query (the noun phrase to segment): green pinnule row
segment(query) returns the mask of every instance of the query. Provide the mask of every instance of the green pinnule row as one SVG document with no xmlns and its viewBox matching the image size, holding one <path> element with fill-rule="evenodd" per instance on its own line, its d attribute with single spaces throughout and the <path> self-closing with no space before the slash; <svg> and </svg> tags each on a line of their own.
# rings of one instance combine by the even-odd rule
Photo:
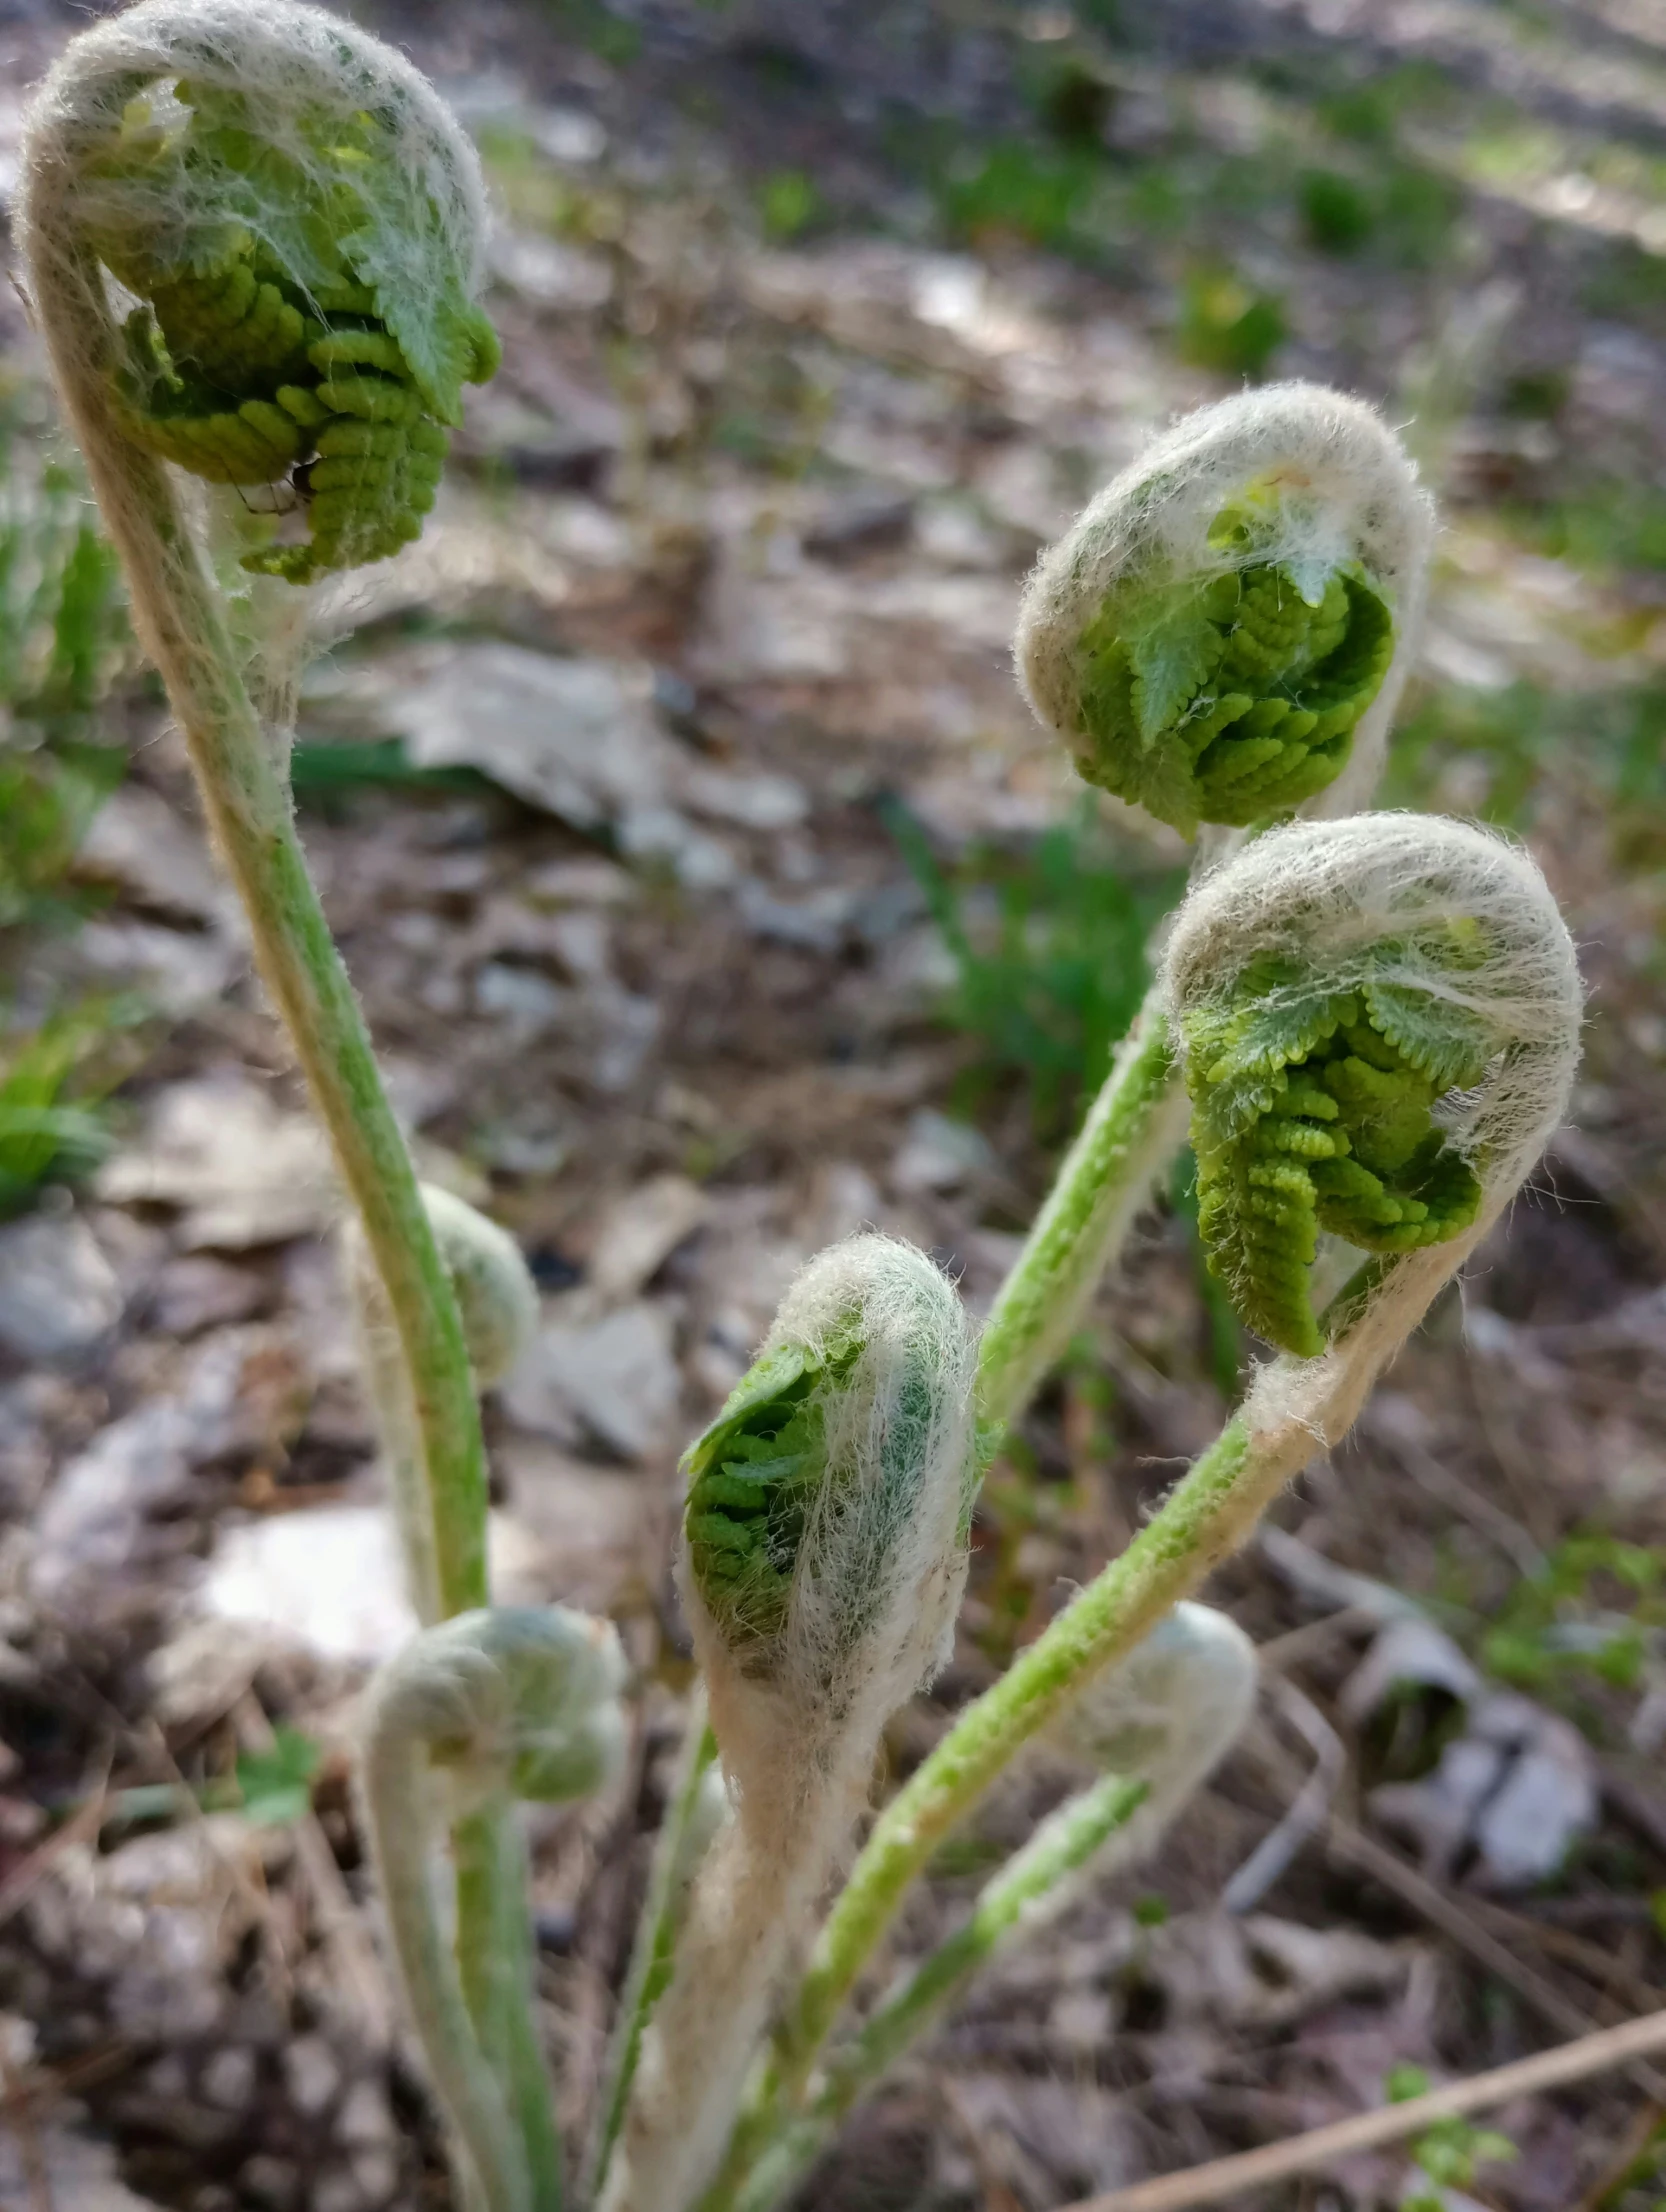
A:
<svg viewBox="0 0 1666 2212">
<path fill-rule="evenodd" d="M 1279 504 L 1268 488 L 1252 486 L 1217 514 L 1208 534 L 1210 548 L 1232 564 L 1173 583 L 1136 577 L 1108 593 L 1077 643 L 1080 720 L 1076 765 L 1085 779 L 1185 830 L 1200 820 L 1239 827 L 1290 809 L 1325 789 L 1345 765 L 1355 726 L 1376 697 L 1394 654 L 1394 616 L 1358 561 L 1343 562 L 1320 575 L 1275 556 Z"/>
<path fill-rule="evenodd" d="M 492 327 L 456 284 L 417 307 L 374 259 L 373 221 L 399 156 L 392 131 L 369 111 L 348 119 L 302 110 L 290 145 L 259 132 L 243 94 L 181 78 L 169 93 L 137 92 L 87 179 L 88 239 L 113 276 L 141 302 L 126 318 L 112 386 L 122 428 L 137 442 L 204 480 L 247 486 L 285 483 L 306 507 L 309 538 L 245 554 L 244 566 L 299 583 L 393 553 L 417 537 L 436 492 L 463 383 L 492 375 L 499 357 Z M 185 219 L 158 225 L 158 210 L 174 210 Z"/>
<path fill-rule="evenodd" d="M 690 1478 L 684 1513 L 691 1568 L 706 1604 L 737 1650 L 748 1650 L 755 1664 L 766 1665 L 765 1646 L 785 1627 L 794 1568 L 806 1521 L 825 1473 L 824 1393 L 844 1380 L 862 1348 L 854 1332 L 821 1356 L 805 1343 L 786 1341 L 755 1363 L 713 1424 L 686 1455 Z"/>
<path fill-rule="evenodd" d="M 1478 1083 L 1497 1045 L 1487 1023 L 1472 1011 L 1393 978 L 1396 947 L 1380 948 L 1381 975 L 1350 990 L 1329 989 L 1285 955 L 1252 959 L 1223 997 L 1208 1000 L 1181 1015 L 1198 1169 L 1199 1225 L 1212 1271 L 1225 1283 L 1244 1324 L 1285 1351 L 1313 1357 L 1325 1339 L 1310 1302 L 1309 1277 L 1321 1230 L 1372 1253 L 1400 1253 L 1447 1241 L 1475 1221 L 1482 1191 L 1474 1169 L 1437 1124 L 1438 1101 Z M 1449 926 L 1455 965 L 1473 965 L 1477 950 L 1467 934 Z"/>
</svg>

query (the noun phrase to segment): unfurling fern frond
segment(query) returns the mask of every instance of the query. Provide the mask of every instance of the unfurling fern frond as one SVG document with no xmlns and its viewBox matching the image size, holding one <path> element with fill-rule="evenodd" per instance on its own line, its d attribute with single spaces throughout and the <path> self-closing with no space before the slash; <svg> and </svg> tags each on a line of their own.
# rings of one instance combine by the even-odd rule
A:
<svg viewBox="0 0 1666 2212">
<path fill-rule="evenodd" d="M 1513 1187 L 1543 1137 L 1542 1094 L 1558 1095 L 1577 1043 L 1578 990 L 1564 931 L 1530 863 L 1482 830 L 1428 818 L 1387 814 L 1271 830 L 1201 880 L 1184 904 L 1166 949 L 1162 987 L 1191 1100 L 1202 1241 L 1243 1322 L 1266 1340 L 1304 1359 L 1324 1351 L 1327 1328 L 1314 1311 L 1310 1276 L 1322 1231 L 1380 1259 L 1369 1300 L 1374 1313 L 1413 1256 L 1431 1247 L 1468 1246 L 1499 1187 Z M 1355 1327 L 1357 1299 L 1337 1304 L 1338 1325 Z"/>
<path fill-rule="evenodd" d="M 395 118 L 369 109 L 347 114 L 301 99 L 290 109 L 189 77 L 137 89 L 83 174 L 86 238 L 112 276 L 140 302 L 127 317 L 110 379 L 125 434 L 189 472 L 212 482 L 246 486 L 287 483 L 305 510 L 309 537 L 246 554 L 245 567 L 300 583 L 391 554 L 417 537 L 436 493 L 464 381 L 484 381 L 497 366 L 496 336 L 469 296 L 470 273 L 446 247 L 447 217 L 400 147 Z M 401 255 L 388 253 L 389 226 L 404 223 Z"/>
<path fill-rule="evenodd" d="M 1332 788 L 1353 761 L 1352 787 L 1368 791 L 1420 618 L 1432 511 L 1398 442 L 1370 408 L 1318 387 L 1286 385 L 1243 395 L 1187 417 L 1103 491 L 1038 565 L 1021 608 L 1016 648 L 1020 680 L 1037 715 L 1069 744 L 1081 776 L 1189 834 L 1202 822 L 1242 827 L 1290 811 Z"/>
<path fill-rule="evenodd" d="M 710 1612 L 728 1632 L 734 1648 L 761 1663 L 761 1648 L 784 1627 L 806 1514 L 824 1474 L 826 1392 L 844 1382 L 860 1345 L 855 1335 L 847 1332 L 819 1351 L 803 1343 L 784 1342 L 755 1364 L 712 1428 L 692 1447 L 685 1519 L 691 1573 Z"/>
<path fill-rule="evenodd" d="M 1381 947 L 1384 978 L 1344 991 L 1326 990 L 1284 956 L 1251 961 L 1226 996 L 1181 1016 L 1198 1165 L 1199 1226 L 1212 1271 L 1227 1284 L 1244 1324 L 1286 1350 L 1311 1357 L 1324 1346 L 1307 1287 L 1321 1229 L 1371 1253 L 1398 1253 L 1446 1241 L 1474 1222 L 1482 1191 L 1474 1170 L 1436 1122 L 1440 1097 L 1478 1084 L 1499 1040 L 1476 1013 L 1386 979 L 1404 948 Z M 1474 952 L 1454 931 L 1454 967 Z"/>
<path fill-rule="evenodd" d="M 1079 640 L 1081 721 L 1085 739 L 1076 756 L 1082 776 L 1179 827 L 1201 820 L 1238 826 L 1293 807 L 1329 786 L 1346 760 L 1355 727 L 1377 693 L 1395 650 L 1393 614 L 1356 561 L 1309 582 L 1282 560 L 1250 557 L 1246 563 L 1176 584 L 1109 593 Z M 1222 510 L 1210 532 L 1211 541 L 1247 551 L 1271 516 L 1256 518 L 1243 503 Z"/>
</svg>

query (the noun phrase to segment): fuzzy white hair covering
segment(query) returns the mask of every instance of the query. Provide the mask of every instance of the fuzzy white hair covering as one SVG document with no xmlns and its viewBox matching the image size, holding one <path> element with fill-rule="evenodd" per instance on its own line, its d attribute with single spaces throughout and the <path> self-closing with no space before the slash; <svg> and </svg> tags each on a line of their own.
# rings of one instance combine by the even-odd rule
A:
<svg viewBox="0 0 1666 2212">
<path fill-rule="evenodd" d="M 337 15 L 290 0 L 142 0 L 77 34 L 58 58 L 26 108 L 15 236 L 53 373 L 107 529 L 127 570 L 135 629 L 174 697 L 217 698 L 223 686 L 223 656 L 210 634 L 224 619 L 206 585 L 197 538 L 229 532 L 227 496 L 186 478 L 173 482 L 157 460 L 132 448 L 112 418 L 107 375 L 122 357 L 111 287 L 88 242 L 88 220 L 155 222 L 170 252 L 238 223 L 257 235 L 281 229 L 288 255 L 306 242 L 290 208 L 264 208 L 257 181 L 237 191 L 235 207 L 180 183 L 177 165 L 148 189 L 140 177 L 101 181 L 96 173 L 135 94 L 182 80 L 250 96 L 269 142 L 302 166 L 314 166 L 302 121 L 372 113 L 393 141 L 397 160 L 377 166 L 376 217 L 354 239 L 359 271 L 382 289 L 388 324 L 415 368 L 428 359 L 432 302 L 480 287 L 487 227 L 484 183 L 476 153 L 439 96 L 407 59 Z M 241 648 L 274 763 L 286 761 L 311 593 L 245 577 L 247 634 Z M 274 805 L 267 783 L 239 775 L 236 801 L 254 820 Z M 234 721 L 245 703 L 229 699 L 224 711 Z"/>
<path fill-rule="evenodd" d="M 1258 1677 L 1255 1646 L 1225 1613 L 1192 1601 L 1181 1601 L 1166 1619 L 1121 1660 L 1094 1677 L 1058 1722 L 1054 1735 L 1069 1750 L 1100 1768 L 1147 1781 L 1149 1793 L 1130 1825 L 1116 1839 L 1118 1862 L 1146 1853 L 1240 1737 L 1253 1709 Z"/>
<path fill-rule="evenodd" d="M 1476 1014 L 1497 1039 L 1497 1053 L 1475 1089 L 1450 1101 L 1442 1126 L 1447 1139 L 1469 1159 L 1483 1187 L 1478 1217 L 1458 1238 L 1389 1260 L 1335 1343 L 1317 1359 L 1280 1358 L 1260 1368 L 1243 1414 L 1257 1442 L 1294 1425 L 1312 1446 L 1340 1440 L 1382 1367 L 1415 1328 L 1435 1295 L 1487 1235 L 1565 1114 L 1579 1055 L 1582 995 L 1574 946 L 1552 894 L 1531 856 L 1499 834 L 1439 817 L 1379 812 L 1333 822 L 1298 823 L 1262 836 L 1204 878 L 1179 910 L 1160 976 L 1178 1048 L 1183 1049 L 1183 1013 L 1190 1006 L 1228 995 L 1247 962 L 1261 954 L 1287 954 L 1325 988 L 1345 991 L 1369 977 L 1420 989 Z M 1447 924 L 1476 923 L 1474 965 L 1454 962 Z"/>
<path fill-rule="evenodd" d="M 1321 576 L 1355 559 L 1394 613 L 1396 649 L 1379 691 L 1354 731 L 1348 764 L 1307 811 L 1337 816 L 1368 800 L 1376 787 L 1388 734 L 1420 637 L 1435 515 L 1410 459 L 1376 410 L 1358 399 L 1309 383 L 1289 382 L 1248 391 L 1188 415 L 1156 438 L 1134 462 L 1100 491 L 1063 537 L 1043 553 L 1025 588 L 1015 639 L 1016 678 L 1036 717 L 1075 750 L 1081 741 L 1078 640 L 1110 590 L 1127 581 L 1209 578 L 1253 558 Z M 1219 512 L 1250 484 L 1271 478 L 1280 488 L 1279 534 L 1243 556 L 1210 545 L 1209 531 Z"/>
<path fill-rule="evenodd" d="M 607 2212 L 672 2212 L 695 2198 L 715 2163 L 782 1970 L 851 1837 L 886 1720 L 936 1671 L 950 1644 L 967 1565 L 962 1529 L 971 1461 L 972 1335 L 956 1292 L 925 1255 L 899 1241 L 863 1234 L 821 1253 L 790 1286 L 759 1358 L 790 1342 L 821 1350 L 856 1333 L 863 1346 L 850 1372 L 823 1396 L 827 1472 L 801 1538 L 785 1627 L 771 1645 L 765 1676 L 704 1603 L 685 1554 L 680 1579 L 734 1810 L 695 1882 L 671 1983 L 650 2021 L 629 2109 L 602 2201 Z"/>
<path fill-rule="evenodd" d="M 53 219 L 51 205 L 79 189 L 95 202 L 100 188 L 83 176 L 83 162 L 107 140 L 138 85 L 183 77 L 208 87 L 244 93 L 256 107 L 263 136 L 306 169 L 310 153 L 297 121 L 305 113 L 350 117 L 369 110 L 392 135 L 415 209 L 424 200 L 432 212 L 377 248 L 377 257 L 390 256 L 407 284 L 420 288 L 430 265 L 460 274 L 469 293 L 477 289 L 486 228 L 484 183 L 474 150 L 432 85 L 403 56 L 338 15 L 291 0 L 143 0 L 80 33 L 46 76 L 24 119 L 30 151 L 22 202 L 23 227 Z M 156 207 L 185 230 L 228 222 L 225 206 L 187 203 Z M 239 204 L 234 216 L 260 230 L 258 205 Z M 124 179 L 118 193 L 143 205 L 142 188 Z"/>
</svg>

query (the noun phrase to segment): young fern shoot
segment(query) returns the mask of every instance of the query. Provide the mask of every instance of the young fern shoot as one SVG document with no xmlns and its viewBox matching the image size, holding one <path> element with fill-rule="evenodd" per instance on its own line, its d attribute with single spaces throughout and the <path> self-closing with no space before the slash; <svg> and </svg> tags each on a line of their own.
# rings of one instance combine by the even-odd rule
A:
<svg viewBox="0 0 1666 2212">
<path fill-rule="evenodd" d="M 757 1361 L 689 1455 L 682 1584 L 733 1810 L 694 1882 L 669 1984 L 642 2037 L 640 2061 L 601 2200 L 610 2212 L 672 2212 L 695 2197 L 717 2158 L 782 1969 L 842 1852 L 866 1795 L 882 1726 L 943 1660 L 963 1585 L 974 1465 L 968 1323 L 953 1288 L 925 1256 L 900 1242 L 865 1234 L 823 1252 L 792 1285 Z"/>
<path fill-rule="evenodd" d="M 1036 567 L 1021 608 L 1015 649 L 1020 682 L 1038 718 L 1068 743 L 1083 777 L 1190 835 L 1200 822 L 1246 827 L 1334 790 L 1333 812 L 1374 790 L 1388 730 L 1410 662 L 1402 644 L 1420 628 L 1433 514 L 1407 455 L 1373 409 L 1333 391 L 1294 382 L 1250 391 L 1186 417 L 1105 488 Z"/>
<path fill-rule="evenodd" d="M 1327 1345 L 1313 1358 L 1287 1351 L 1259 1371 L 1240 1410 L 1127 1548 L 962 1716 L 880 1816 L 829 1918 L 779 2043 L 777 2065 L 788 2093 L 800 2098 L 842 2001 L 929 1855 L 1020 1748 L 1248 1538 L 1267 1507 L 1316 1452 L 1340 1442 L 1381 1370 L 1506 1207 L 1565 1111 L 1578 1056 L 1582 1000 L 1573 945 L 1551 895 L 1532 859 L 1501 838 L 1465 825 L 1415 816 L 1371 816 L 1292 826 L 1258 839 L 1203 881 L 1180 911 L 1159 984 L 1177 1036 L 1224 1003 L 1242 1018 L 1264 986 L 1271 1032 L 1296 1039 L 1282 1066 L 1299 1056 L 1312 1019 L 1276 1030 L 1291 1001 L 1293 962 L 1303 989 L 1393 1004 L 1396 1036 L 1437 1038 L 1472 1017 L 1487 1048 L 1469 1089 L 1439 1101 L 1439 1138 L 1475 1177 L 1479 1197 L 1445 1239 L 1383 1254 L 1340 1304 Z M 1270 1089 L 1282 1067 L 1273 1053 L 1258 1079 Z"/>
<path fill-rule="evenodd" d="M 426 1630 L 380 1672 L 367 1695 L 360 1777 L 364 1810 L 408 2013 L 419 2025 L 436 2094 L 455 2134 L 454 2153 L 466 2202 L 492 2212 L 554 2212 L 562 2200 L 559 2143 L 528 2125 L 513 2048 L 505 2048 L 489 2024 L 528 2002 L 531 1951 L 525 1917 L 502 1927 L 490 1956 L 470 1958 L 467 1972 L 521 1985 L 497 2003 L 471 2003 L 464 1972 L 446 1941 L 435 1888 L 442 1790 L 453 1827 L 511 1796 L 557 1803 L 593 1794 L 615 1774 L 624 1756 L 623 1655 L 612 1627 L 565 1611 L 504 1608 L 462 1615 Z M 495 1832 L 518 1851 L 513 1821 L 504 1819 Z M 504 1884 L 518 1911 L 523 1883 Z"/>
<path fill-rule="evenodd" d="M 1083 776 L 1190 834 L 1199 823 L 1243 827 L 1302 805 L 1334 812 L 1373 793 L 1389 726 L 1420 634 L 1434 510 L 1400 444 L 1372 408 L 1322 387 L 1291 383 L 1241 395 L 1186 417 L 1107 487 L 1036 567 L 1021 607 L 1015 652 L 1021 685 L 1039 718 L 1067 742 Z M 993 1423 L 1015 1419 L 1062 1352 L 1148 1194 L 1185 1139 L 1186 1105 L 1158 992 L 1142 1008 L 993 1307 L 980 1350 L 980 1407 Z"/>
<path fill-rule="evenodd" d="M 34 314 L 104 522 L 126 575 L 137 634 L 160 673 L 187 745 L 213 839 L 246 909 L 257 964 L 306 1074 L 377 1278 L 378 1389 L 398 1469 L 410 1585 L 430 1620 L 486 1605 L 486 1466 L 470 1355 L 450 1278 L 296 834 L 286 770 L 302 583 L 392 552 L 420 531 L 465 380 L 491 373 L 497 348 L 476 303 L 484 246 L 484 193 L 475 154 L 436 93 L 402 57 L 334 15 L 287 0 L 143 0 L 70 41 L 27 114 L 17 229 Z M 496 1799 L 462 1822 L 455 1837 L 457 1950 L 477 2033 L 510 2080 L 521 2156 L 544 2204 L 559 2188 L 559 2155 L 529 2009 L 485 1970 L 524 1923 L 512 1824 Z M 246 565 L 255 572 L 235 609 L 215 587 L 203 528 L 266 483 L 275 509 Z"/>
<path fill-rule="evenodd" d="M 389 1471 L 389 1483 L 411 1604 L 425 1627 L 443 1618 L 442 1589 L 432 1518 L 423 1479 L 420 1429 L 386 1296 L 358 1222 L 350 1218 L 343 1229 L 344 1260 L 355 1316 L 361 1361 Z M 539 1313 L 537 1287 L 518 1245 L 507 1232 L 447 1189 L 421 1184 L 421 1203 L 457 1302 L 469 1364 L 477 1390 L 486 1391 L 505 1378 L 533 1338 Z"/>
<path fill-rule="evenodd" d="M 767 2072 L 718 2180 L 699 2212 L 768 2212 L 785 2198 L 847 2114 L 909 2047 L 948 2010 L 983 1966 L 1069 1909 L 1090 1885 L 1145 1858 L 1241 1734 L 1253 1707 L 1256 1683 L 1255 1647 L 1226 1615 L 1184 1601 L 1143 1643 L 1094 1681 L 1053 1733 L 1062 1748 L 1099 1770 L 1098 1780 L 1065 1801 L 982 1890 L 966 1923 L 901 1979 L 826 2067 L 803 2110 L 786 2116 L 775 2106 Z"/>
</svg>

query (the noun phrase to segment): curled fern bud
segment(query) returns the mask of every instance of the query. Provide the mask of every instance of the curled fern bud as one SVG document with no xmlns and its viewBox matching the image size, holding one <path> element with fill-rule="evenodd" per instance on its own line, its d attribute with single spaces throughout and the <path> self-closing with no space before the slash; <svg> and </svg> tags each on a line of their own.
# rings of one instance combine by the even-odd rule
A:
<svg viewBox="0 0 1666 2212">
<path fill-rule="evenodd" d="M 536 1802 L 562 1802 L 593 1795 L 613 1777 L 623 1760 L 625 1737 L 620 1698 L 627 1674 L 623 1653 L 612 1624 L 562 1608 L 497 1607 L 455 1617 L 422 1633 L 383 1670 L 372 1698 L 371 1737 L 393 1732 L 422 1746 L 430 1765 L 449 1774 L 465 1803 L 500 1792 Z"/>
<path fill-rule="evenodd" d="M 1206 878 L 1182 908 L 1167 952 L 1164 985 L 1190 1091 L 1201 1231 L 1210 1262 L 1247 1327 L 1304 1358 L 1322 1351 L 1326 1335 L 1311 1303 L 1309 1274 L 1322 1230 L 1369 1254 L 1403 1255 L 1478 1235 L 1495 1194 L 1512 1192 L 1561 1112 L 1577 1051 L 1580 997 L 1573 949 L 1553 901 L 1531 860 L 1496 836 L 1441 819 L 1385 814 L 1287 828 L 1262 838 Z"/>
<path fill-rule="evenodd" d="M 456 1195 L 435 1185 L 421 1185 L 423 1204 L 458 1301 L 470 1360 L 479 1388 L 490 1389 L 511 1371 L 529 1344 L 537 1326 L 539 1311 L 537 1288 L 515 1238 Z"/>
<path fill-rule="evenodd" d="M 1038 718 L 1067 742 L 1082 776 L 1190 835 L 1199 822 L 1243 826 L 1293 809 L 1333 786 L 1353 758 L 1353 791 L 1368 795 L 1420 621 L 1433 510 L 1403 449 L 1369 406 L 1320 387 L 1287 383 L 1244 394 L 1187 416 L 1101 492 L 1035 569 L 1021 608 L 1016 643 L 1018 678 Z"/>
<path fill-rule="evenodd" d="M 963 1311 L 951 1286 L 927 1257 L 901 1242 L 865 1234 L 822 1253 L 793 1284 L 758 1359 L 688 1456 L 685 1586 L 713 1696 L 713 1724 L 732 1771 L 738 1716 L 750 1706 L 790 1715 L 789 1728 L 821 1737 L 846 1726 L 859 1706 L 883 1719 L 929 1674 L 950 1629 L 964 1578 L 965 1547 L 958 1537 L 971 1475 L 969 1338 Z"/>
<path fill-rule="evenodd" d="M 653 2014 L 601 2199 L 602 2212 L 672 2212 L 696 2199 L 716 2160 L 781 1971 L 847 1840 L 867 1790 L 883 1723 L 941 1663 L 964 1582 L 968 1512 L 975 1469 L 970 1331 L 954 1289 L 921 1252 L 877 1235 L 860 1235 L 818 1256 L 790 1288 L 757 1362 L 690 1453 L 682 1585 L 734 1812 L 696 1877 L 670 1983 Z"/>
<path fill-rule="evenodd" d="M 31 117 L 31 224 L 68 222 L 78 242 L 135 301 L 101 366 L 118 423 L 129 438 L 201 479 L 240 486 L 283 485 L 307 518 L 308 536 L 246 554 L 244 566 L 298 583 L 389 555 L 418 536 L 433 501 L 464 382 L 489 378 L 499 359 L 495 335 L 476 303 L 485 201 L 476 158 L 433 88 L 395 52 L 334 16 L 287 0 L 146 0 L 77 38 L 45 84 Z"/>
<path fill-rule="evenodd" d="M 1133 1859 L 1154 1845 L 1162 1832 L 1238 1740 L 1253 1710 L 1257 1679 L 1256 1648 L 1236 1623 L 1221 1611 L 1183 1600 L 1139 1646 L 1093 1679 L 1066 1712 L 1057 1729 L 1059 1740 L 1077 1755 L 1106 1770 L 1144 1783 L 1148 1792 L 1135 1817 L 1118 1837 L 1117 1860 Z"/>
<path fill-rule="evenodd" d="M 529 2212 L 547 2200 L 528 2165 L 529 2138 L 516 2121 L 523 2099 L 492 2030 L 485 2030 L 464 1991 L 457 1951 L 437 1909 L 436 1868 L 440 1830 L 437 1777 L 448 1783 L 451 1814 L 480 1813 L 491 1848 L 512 1857 L 522 1878 L 523 1847 L 513 1821 L 485 1818 L 509 1795 L 560 1801 L 592 1794 L 617 1772 L 624 1754 L 623 1655 L 612 1625 L 559 1608 L 483 1610 L 460 1615 L 418 1636 L 377 1674 L 365 1695 L 360 1770 L 364 1809 L 402 1992 L 455 2140 L 461 2200 L 499 2212 Z M 474 1985 L 490 1994 L 485 2014 L 496 2017 L 512 1992 L 530 1988 L 525 1925 L 504 1915 L 489 1923 L 489 1949 L 466 1960 Z"/>
</svg>

